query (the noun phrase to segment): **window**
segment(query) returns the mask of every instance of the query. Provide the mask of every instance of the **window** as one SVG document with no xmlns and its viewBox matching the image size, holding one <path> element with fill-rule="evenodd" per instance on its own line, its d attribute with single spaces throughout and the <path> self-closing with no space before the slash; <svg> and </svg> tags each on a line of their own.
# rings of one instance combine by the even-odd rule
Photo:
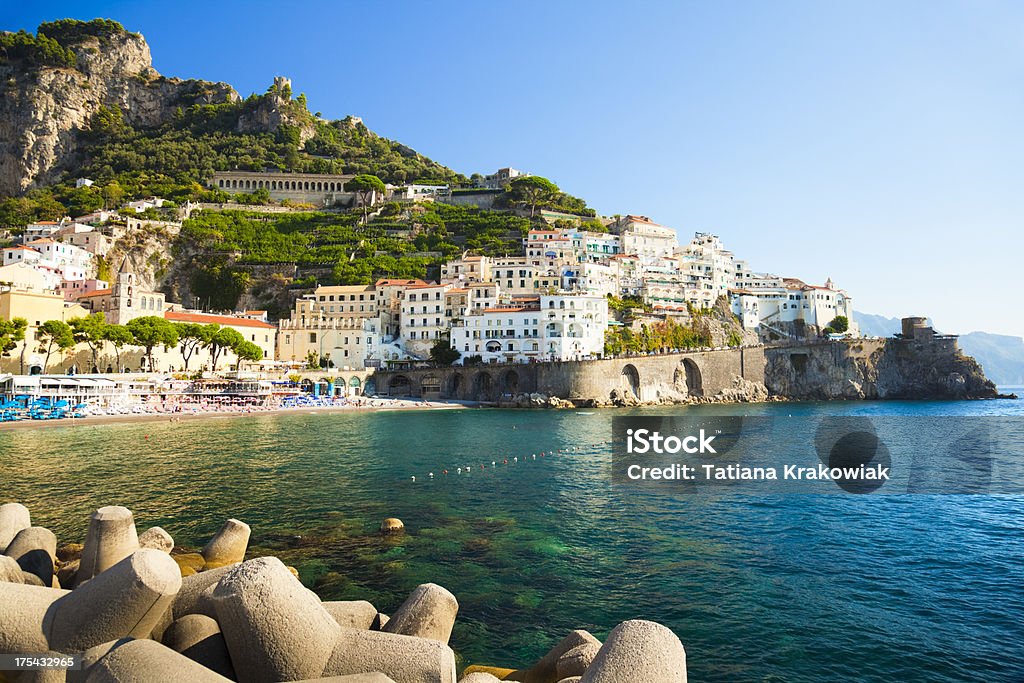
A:
<svg viewBox="0 0 1024 683">
<path fill-rule="evenodd" d="M 317 341 L 317 335 L 314 331 L 309 334 L 309 342 L 312 343 L 316 343 Z"/>
</svg>

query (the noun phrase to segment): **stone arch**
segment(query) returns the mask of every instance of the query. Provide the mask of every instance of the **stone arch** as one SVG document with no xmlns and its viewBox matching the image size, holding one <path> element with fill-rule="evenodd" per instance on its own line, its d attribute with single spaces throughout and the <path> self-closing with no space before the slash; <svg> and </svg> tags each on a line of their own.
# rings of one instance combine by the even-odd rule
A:
<svg viewBox="0 0 1024 683">
<path fill-rule="evenodd" d="M 421 396 L 428 398 L 438 398 L 441 394 L 441 380 L 437 375 L 431 374 L 421 377 Z"/>
<path fill-rule="evenodd" d="M 620 376 L 620 389 L 624 392 L 630 393 L 638 399 L 640 399 L 641 387 L 639 374 L 637 368 L 632 364 L 626 364 L 622 369 Z"/>
<path fill-rule="evenodd" d="M 494 401 L 494 383 L 490 374 L 481 370 L 475 376 L 473 382 L 473 395 L 476 401 Z"/>
<path fill-rule="evenodd" d="M 388 383 L 387 392 L 389 396 L 412 396 L 412 383 L 406 375 L 399 374 L 392 377 Z"/>
<path fill-rule="evenodd" d="M 519 375 L 515 370 L 510 369 L 502 374 L 501 383 L 503 393 L 514 394 L 512 395 L 519 393 L 520 380 Z"/>
<path fill-rule="evenodd" d="M 686 358 L 681 362 L 685 373 L 685 379 L 688 395 L 695 397 L 701 397 L 704 395 L 703 390 L 702 377 L 700 369 L 696 362 L 692 359 Z"/>
<path fill-rule="evenodd" d="M 461 373 L 456 372 L 451 375 L 449 397 L 459 399 L 463 389 L 463 379 Z"/>
</svg>

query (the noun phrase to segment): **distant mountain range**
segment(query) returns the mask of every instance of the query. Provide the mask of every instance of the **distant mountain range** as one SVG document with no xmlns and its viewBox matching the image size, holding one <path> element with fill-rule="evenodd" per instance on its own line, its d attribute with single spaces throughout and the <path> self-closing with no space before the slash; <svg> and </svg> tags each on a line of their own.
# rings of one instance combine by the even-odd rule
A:
<svg viewBox="0 0 1024 683">
<path fill-rule="evenodd" d="M 965 353 L 973 357 L 981 364 L 988 378 L 1000 386 L 1024 386 L 1024 338 L 977 331 L 959 336 L 960 347 Z M 854 318 L 864 335 L 886 337 L 901 332 L 901 322 L 899 318 L 892 318 L 855 311 Z"/>
</svg>

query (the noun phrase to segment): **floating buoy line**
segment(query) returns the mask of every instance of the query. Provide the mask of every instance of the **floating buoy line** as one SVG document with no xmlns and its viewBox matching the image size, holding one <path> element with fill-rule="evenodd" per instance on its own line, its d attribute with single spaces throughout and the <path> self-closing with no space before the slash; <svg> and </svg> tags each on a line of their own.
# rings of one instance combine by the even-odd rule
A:
<svg viewBox="0 0 1024 683">
<path fill-rule="evenodd" d="M 524 463 L 577 453 L 587 449 L 605 445 L 611 442 L 598 442 L 582 446 L 575 446 L 535 452 L 522 455 L 513 455 L 497 460 L 493 460 L 479 464 L 479 471 L 493 470 L 516 465 L 521 461 Z M 471 474 L 474 470 L 474 464 L 457 464 L 419 475 L 410 475 L 409 480 L 414 483 L 422 479 L 431 480 L 455 476 L 465 476 Z"/>
</svg>

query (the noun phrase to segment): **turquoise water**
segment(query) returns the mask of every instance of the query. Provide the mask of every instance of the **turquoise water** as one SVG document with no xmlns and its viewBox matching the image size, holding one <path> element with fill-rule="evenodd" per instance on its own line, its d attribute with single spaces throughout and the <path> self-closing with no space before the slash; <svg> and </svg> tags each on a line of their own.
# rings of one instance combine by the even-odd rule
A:
<svg viewBox="0 0 1024 683">
<path fill-rule="evenodd" d="M 133 509 L 139 526 L 163 525 L 181 545 L 201 545 L 229 515 L 253 525 L 252 554 L 274 553 L 300 570 L 303 580 L 325 599 L 369 599 L 384 612 L 393 611 L 415 585 L 429 580 L 442 584 L 458 596 L 462 610 L 451 642 L 463 664 L 528 665 L 572 628 L 588 628 L 600 637 L 624 618 L 649 618 L 669 625 L 686 645 L 692 681 L 1023 681 L 1024 668 L 1024 497 L 968 495 L 814 495 L 758 496 L 725 491 L 691 497 L 615 487 L 607 475 L 611 417 L 620 411 L 460 411 L 262 416 L 181 422 L 55 427 L 0 432 L 0 500 L 19 500 L 31 507 L 34 522 L 54 529 L 62 541 L 82 539 L 90 511 L 101 505 L 123 504 Z M 647 409 L 636 414 L 857 415 L 1024 415 L 1024 400 L 952 403 L 818 403 Z M 404 519 L 408 533 L 393 539 L 376 535 L 378 521 L 390 515 Z M 456 467 L 469 465 L 473 473 L 456 474 Z"/>
</svg>

